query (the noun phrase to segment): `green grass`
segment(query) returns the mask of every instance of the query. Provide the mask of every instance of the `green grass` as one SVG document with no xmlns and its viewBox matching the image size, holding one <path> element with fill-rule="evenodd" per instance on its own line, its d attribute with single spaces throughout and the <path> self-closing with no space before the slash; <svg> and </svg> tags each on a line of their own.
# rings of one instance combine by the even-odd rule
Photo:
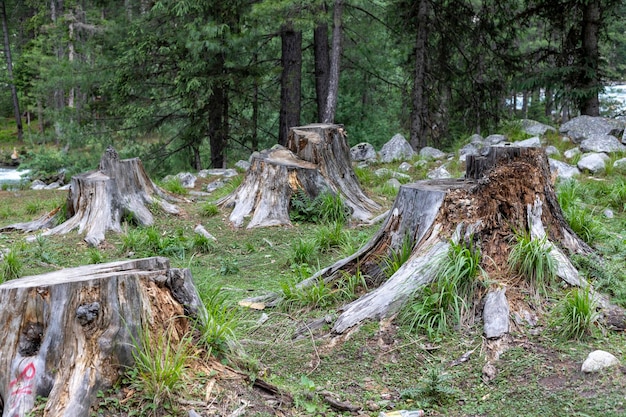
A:
<svg viewBox="0 0 626 417">
<path fill-rule="evenodd" d="M 209 202 L 203 202 L 200 208 L 200 212 L 202 216 L 207 217 L 211 217 L 215 216 L 219 214 L 219 209 L 215 203 Z"/>
<path fill-rule="evenodd" d="M 557 335 L 565 339 L 583 339 L 592 336 L 596 327 L 599 316 L 597 309 L 597 305 L 590 291 L 589 286 L 585 288 L 575 288 L 569 291 L 558 303 L 552 313 L 551 325 L 555 330 Z"/>
<path fill-rule="evenodd" d="M 185 196 L 189 194 L 189 190 L 183 186 L 179 178 L 171 178 L 166 181 L 163 181 L 160 185 L 162 188 L 171 193 L 176 195 Z"/>
<path fill-rule="evenodd" d="M 528 232 L 518 232 L 515 236 L 515 242 L 512 247 L 508 258 L 508 262 L 510 269 L 524 277 L 527 281 L 531 289 L 537 294 L 547 295 L 549 287 L 555 282 L 556 276 L 556 261 L 552 255 L 546 236 L 540 239 L 533 239 Z"/>
</svg>

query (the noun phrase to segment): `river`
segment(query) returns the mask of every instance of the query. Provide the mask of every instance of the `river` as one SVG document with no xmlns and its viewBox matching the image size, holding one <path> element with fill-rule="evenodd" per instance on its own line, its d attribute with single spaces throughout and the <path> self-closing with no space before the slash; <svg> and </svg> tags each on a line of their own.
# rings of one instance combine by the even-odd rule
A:
<svg viewBox="0 0 626 417">
<path fill-rule="evenodd" d="M 19 184 L 23 180 L 22 175 L 27 173 L 30 171 L 26 170 L 19 171 L 15 168 L 4 167 L 0 167 L 0 185 L 5 184 Z"/>
</svg>

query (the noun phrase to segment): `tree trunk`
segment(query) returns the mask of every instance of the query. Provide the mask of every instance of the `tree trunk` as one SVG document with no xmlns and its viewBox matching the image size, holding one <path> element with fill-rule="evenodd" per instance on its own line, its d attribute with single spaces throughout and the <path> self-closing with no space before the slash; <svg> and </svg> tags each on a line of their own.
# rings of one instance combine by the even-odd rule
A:
<svg viewBox="0 0 626 417">
<path fill-rule="evenodd" d="M 301 92 L 302 41 L 302 33 L 293 29 L 292 25 L 288 24 L 281 29 L 282 51 L 281 100 L 279 120 L 279 131 L 278 144 L 286 146 L 289 129 L 294 126 L 298 126 L 300 122 Z"/>
<path fill-rule="evenodd" d="M 225 167 L 225 160 L 224 153 L 227 141 L 227 125 L 228 121 L 225 115 L 227 108 L 225 106 L 227 99 L 226 85 L 224 81 L 218 79 L 213 82 L 213 87 L 209 99 L 209 106 L 211 110 L 209 113 L 208 128 L 208 132 L 210 144 L 211 162 L 211 167 L 217 169 Z M 218 73 L 222 72 L 224 68 L 224 58 L 223 54 L 216 54 L 215 58 Z"/>
<path fill-rule="evenodd" d="M 330 63 L 330 70 L 328 84 L 328 93 L 325 107 L 324 116 L 322 120 L 323 123 L 334 123 L 337 105 L 340 73 L 340 61 L 342 50 L 342 24 L 343 0 L 335 0 L 334 6 L 333 19 L 332 53 Z"/>
<path fill-rule="evenodd" d="M 16 87 L 14 83 L 13 74 L 13 65 L 10 46 L 9 33 L 7 21 L 6 8 L 5 1 L 2 1 L 0 8 L 3 32 L 4 46 L 4 54 L 6 59 L 8 80 L 10 87 L 14 113 L 16 123 L 18 139 L 21 141 L 23 137 L 23 129 L 19 104 Z"/>
<path fill-rule="evenodd" d="M 0 395 L 4 402 L 3 416 L 22 417 L 28 415 L 38 397 L 47 397 L 44 416 L 87 417 L 99 391 L 112 387 L 134 362 L 132 351 L 141 339 L 141 329 L 156 337 L 167 332 L 174 343 L 190 331 L 189 317 L 202 317 L 199 310 L 204 308 L 193 284 L 189 270 L 170 268 L 167 258 L 156 257 L 134 260 L 84 266 L 8 281 L 0 286 L 0 304 L 4 318 L 0 346 Z"/>
<path fill-rule="evenodd" d="M 44 235 L 66 234 L 75 229 L 86 235 L 84 239 L 90 246 L 96 246 L 103 242 L 107 231 L 121 232 L 121 223 L 124 218 L 131 218 L 140 225 L 151 225 L 154 219 L 149 207 L 155 203 L 162 210 L 171 214 L 180 214 L 179 208 L 169 202 L 180 201 L 155 185 L 146 174 L 141 161 L 137 158 L 121 160 L 115 150 L 109 147 L 101 159 L 98 170 L 78 175 L 72 178 L 67 200 L 67 221 L 42 233 Z M 56 214 L 49 213 L 42 218 L 29 223 L 20 223 L 3 227 L 0 231 L 20 230 L 29 232 L 49 226 L 55 221 Z"/>
<path fill-rule="evenodd" d="M 372 217 L 372 212 L 381 207 L 365 195 L 359 185 L 350 163 L 350 153 L 341 125 L 315 124 L 301 127 L 291 128 L 287 148 L 277 147 L 252 155 L 251 165 L 238 189 L 218 202 L 221 206 L 234 207 L 229 219 L 234 227 L 242 227 L 246 218 L 251 217 L 247 228 L 283 225 L 290 225 L 289 210 L 292 195 L 302 189 L 312 200 L 325 190 L 342 195 L 345 204 L 352 209 L 352 216 L 359 220 L 367 220 Z"/>
<path fill-rule="evenodd" d="M 582 32 L 582 38 L 581 63 L 580 61 L 582 75 L 581 86 L 584 90 L 584 97 L 580 105 L 580 111 L 582 115 L 599 116 L 600 110 L 598 92 L 601 87 L 599 77 L 599 44 L 598 44 L 601 19 L 601 8 L 599 0 L 592 0 L 585 3 L 583 7 Z"/>
<path fill-rule="evenodd" d="M 415 45 L 415 59 L 414 82 L 412 96 L 411 126 L 410 133 L 410 144 L 415 150 L 419 150 L 427 145 L 427 138 L 426 134 L 427 130 L 428 100 L 426 94 L 426 85 L 428 50 L 427 44 L 429 33 L 428 27 L 429 5 L 429 0 L 420 0 L 418 5 L 416 42 Z"/>
<path fill-rule="evenodd" d="M 314 50 L 315 72 L 315 80 L 317 111 L 317 121 L 322 122 L 325 112 L 328 95 L 330 60 L 329 56 L 328 33 L 328 25 L 324 22 L 319 22 L 314 29 Z M 325 13 L 327 11 L 323 10 L 321 12 Z"/>
<path fill-rule="evenodd" d="M 332 329 L 336 333 L 342 333 L 368 319 L 378 319 L 394 315 L 415 292 L 432 281 L 436 275 L 437 260 L 446 255 L 451 243 L 472 240 L 480 248 L 483 268 L 489 276 L 490 287 L 495 288 L 506 284 L 508 298 L 524 300 L 530 284 L 511 273 L 507 262 L 512 239 L 516 232 L 528 232 L 535 240 L 547 236 L 547 243 L 557 263 L 557 275 L 569 285 L 589 286 L 587 282 L 580 276 L 560 247 L 570 252 L 588 255 L 592 254 L 592 249 L 576 236 L 564 219 L 551 184 L 548 160 L 543 150 L 534 148 L 493 147 L 485 157 L 468 157 L 466 179 L 429 180 L 403 185 L 385 222 L 375 236 L 356 253 L 321 270 L 312 277 L 298 284 L 301 288 L 314 285 L 323 279 L 328 285 L 358 272 L 366 278 L 367 288 L 372 290 L 343 308 Z M 410 244 L 412 251 L 407 261 L 391 275 L 385 262 L 405 244 Z M 274 305 L 281 300 L 276 293 L 250 300 Z M 517 302 L 512 308 L 524 308 L 523 303 Z M 480 305 L 480 300 L 473 300 L 475 305 Z"/>
</svg>

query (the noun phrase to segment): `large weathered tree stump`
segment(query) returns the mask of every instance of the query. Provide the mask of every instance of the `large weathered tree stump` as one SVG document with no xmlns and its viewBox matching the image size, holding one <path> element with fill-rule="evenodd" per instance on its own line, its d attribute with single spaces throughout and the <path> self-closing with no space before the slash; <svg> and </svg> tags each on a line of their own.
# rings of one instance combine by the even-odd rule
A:
<svg viewBox="0 0 626 417">
<path fill-rule="evenodd" d="M 327 191 L 341 195 L 346 205 L 351 209 L 353 218 L 363 221 L 370 219 L 375 211 L 380 210 L 380 206 L 364 194 L 352 169 L 349 148 L 341 125 L 314 124 L 290 129 L 287 148 L 277 147 L 254 154 L 251 159 L 251 165 L 238 189 L 218 202 L 221 206 L 234 207 L 229 219 L 234 227 L 242 227 L 246 218 L 251 217 L 247 228 L 282 225 L 290 225 L 289 210 L 291 196 L 300 189 L 313 199 L 322 191 Z"/>
<path fill-rule="evenodd" d="M 476 242 L 482 253 L 482 266 L 488 275 L 494 291 L 506 287 L 506 295 L 522 300 L 529 284 L 513 276 L 507 261 L 515 232 L 528 232 L 535 240 L 547 236 L 546 242 L 557 262 L 557 275 L 569 285 L 589 286 L 570 262 L 565 251 L 582 254 L 591 254 L 592 250 L 570 228 L 563 216 L 552 186 L 548 162 L 544 150 L 535 148 L 491 148 L 489 154 L 484 157 L 468 159 L 467 179 L 429 180 L 403 185 L 387 218 L 375 236 L 356 253 L 321 270 L 312 277 L 298 284 L 302 287 L 313 285 L 322 280 L 329 283 L 358 271 L 366 276 L 369 292 L 344 307 L 332 329 L 335 333 L 341 333 L 367 319 L 378 319 L 395 314 L 411 295 L 435 279 L 437 260 L 447 253 L 450 243 L 462 240 Z M 389 278 L 385 272 L 385 260 L 398 251 L 407 238 L 413 248 L 409 259 Z M 257 298 L 249 301 L 261 301 L 271 306 L 279 301 L 279 295 L 275 294 Z"/>
<path fill-rule="evenodd" d="M 32 408 L 37 396 L 47 397 L 44 416 L 87 417 L 98 391 L 111 387 L 128 367 L 133 365 L 133 340 L 140 341 L 140 329 L 149 329 L 152 334 L 165 331 L 172 332 L 174 340 L 189 331 L 189 316 L 195 316 L 203 306 L 193 285 L 189 270 L 170 268 L 167 258 L 155 257 L 135 260 L 85 266 L 9 281 L 0 286 L 0 312 L 3 337 L 0 341 L 0 397 L 3 403 L 3 416 L 22 417 Z"/>
<path fill-rule="evenodd" d="M 29 232 L 45 229 L 43 235 L 65 234 L 78 229 L 78 233 L 85 234 L 84 240 L 90 245 L 96 246 L 104 240 L 106 231 L 121 232 L 121 222 L 126 218 L 131 218 L 139 225 L 152 225 L 154 219 L 149 207 L 155 205 L 165 212 L 171 214 L 180 214 L 180 209 L 172 203 L 181 201 L 156 186 L 147 175 L 140 160 L 136 158 L 121 160 L 115 150 L 110 146 L 101 158 L 98 170 L 77 175 L 72 178 L 66 204 L 68 220 L 55 227 L 56 220 L 61 212 L 59 208 L 32 222 L 14 224 L 4 227 L 0 231 L 19 230 Z"/>
</svg>

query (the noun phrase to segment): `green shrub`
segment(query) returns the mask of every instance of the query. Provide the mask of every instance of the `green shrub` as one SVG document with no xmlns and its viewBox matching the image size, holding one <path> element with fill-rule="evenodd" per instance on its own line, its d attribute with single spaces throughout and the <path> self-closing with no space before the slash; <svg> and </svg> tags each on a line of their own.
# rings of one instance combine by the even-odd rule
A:
<svg viewBox="0 0 626 417">
<path fill-rule="evenodd" d="M 562 300 L 556 306 L 552 314 L 551 326 L 555 329 L 557 334 L 564 339 L 575 339 L 580 340 L 588 337 L 592 335 L 598 318 L 597 307 L 596 303 L 590 291 L 589 286 L 585 288 L 575 288 L 568 292 Z"/>
<path fill-rule="evenodd" d="M 311 198 L 303 189 L 299 189 L 292 197 L 290 203 L 290 217 L 292 221 L 296 221 L 316 223 L 345 223 L 349 217 L 350 213 L 350 209 L 344 203 L 340 195 L 328 191 L 320 193 L 315 199 Z"/>
<path fill-rule="evenodd" d="M 555 281 L 557 265 L 547 241 L 547 235 L 540 239 L 532 239 L 529 233 L 516 233 L 515 237 L 516 242 L 512 247 L 508 259 L 509 268 L 526 278 L 531 288 L 537 293 L 547 294 L 547 288 Z"/>
<path fill-rule="evenodd" d="M 407 389 L 401 392 L 401 397 L 407 399 L 418 401 L 420 407 L 429 408 L 436 404 L 440 406 L 448 402 L 457 394 L 457 390 L 450 384 L 451 375 L 438 367 L 429 367 L 419 380 L 421 381 L 417 387 Z"/>
</svg>

